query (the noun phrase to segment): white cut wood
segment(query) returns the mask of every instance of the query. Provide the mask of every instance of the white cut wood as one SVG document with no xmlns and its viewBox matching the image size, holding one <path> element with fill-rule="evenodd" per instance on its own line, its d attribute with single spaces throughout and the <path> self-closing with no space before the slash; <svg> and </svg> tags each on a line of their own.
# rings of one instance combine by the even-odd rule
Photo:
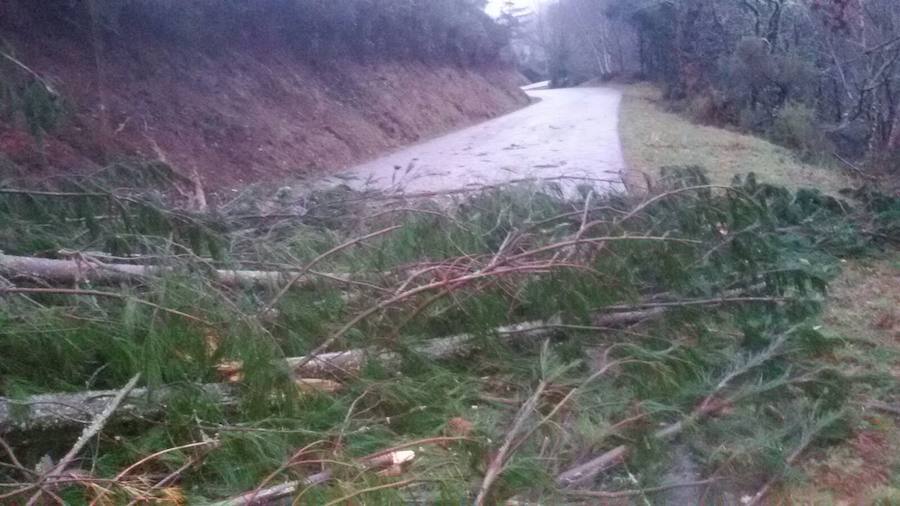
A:
<svg viewBox="0 0 900 506">
<path fill-rule="evenodd" d="M 149 277 L 162 275 L 173 271 L 173 267 L 165 266 L 138 264 L 106 263 L 93 260 L 66 260 L 29 257 L 0 254 L 0 272 L 10 277 L 25 277 L 38 278 L 52 283 L 69 284 L 80 282 L 89 282 L 99 284 L 115 284 L 138 281 Z M 226 286 L 281 286 L 294 276 L 294 272 L 286 271 L 229 270 L 220 269 L 212 271 L 216 281 Z M 310 284 L 317 276 L 310 275 L 301 277 L 295 286 L 301 286 Z M 349 276 L 341 274 L 328 274 L 327 278 L 349 281 Z"/>
<path fill-rule="evenodd" d="M 86 423 L 101 412 L 119 391 L 111 391 L 41 394 L 18 400 L 0 397 L 0 433 L 63 429 Z M 400 363 L 402 356 L 397 353 L 371 348 L 325 353 L 312 357 L 296 357 L 284 359 L 294 378 L 341 377 L 358 370 L 369 360 L 375 360 L 388 365 Z M 165 411 L 167 403 L 179 390 L 173 387 L 162 387 L 155 389 L 135 389 L 125 398 L 115 414 L 116 420 L 132 420 L 157 416 Z M 433 339 L 413 348 L 414 352 L 432 360 L 443 360 L 470 355 L 478 349 L 482 341 L 475 334 L 462 334 L 454 336 Z M 559 330 L 560 320 L 526 322 L 497 328 L 492 332 L 506 343 L 523 343 L 551 336 Z M 617 325 L 632 323 L 661 314 L 658 309 L 595 315 L 594 322 L 598 324 Z M 227 384 L 194 385 L 200 393 L 223 405 L 234 405 L 237 401 L 236 386 Z"/>
</svg>

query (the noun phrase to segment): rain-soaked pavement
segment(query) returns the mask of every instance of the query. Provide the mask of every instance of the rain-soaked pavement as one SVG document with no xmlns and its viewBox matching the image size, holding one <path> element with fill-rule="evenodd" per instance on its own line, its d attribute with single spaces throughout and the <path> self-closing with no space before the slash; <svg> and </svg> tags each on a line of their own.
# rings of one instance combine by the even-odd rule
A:
<svg viewBox="0 0 900 506">
<path fill-rule="evenodd" d="M 528 90 L 528 94 L 540 101 L 518 111 L 401 150 L 392 154 L 370 161 L 328 178 L 358 189 L 392 190 L 413 193 L 454 190 L 477 185 L 490 185 L 531 178 L 550 179 L 562 178 L 564 188 L 574 188 L 578 183 L 577 178 L 584 178 L 596 187 L 621 189 L 625 166 L 618 134 L 618 115 L 621 93 L 614 89 L 598 87 Z"/>
</svg>

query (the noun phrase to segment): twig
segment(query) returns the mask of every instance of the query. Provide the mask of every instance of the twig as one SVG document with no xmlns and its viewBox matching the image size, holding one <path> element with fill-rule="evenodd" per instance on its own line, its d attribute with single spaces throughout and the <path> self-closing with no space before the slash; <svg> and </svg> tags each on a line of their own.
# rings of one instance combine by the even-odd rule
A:
<svg viewBox="0 0 900 506">
<path fill-rule="evenodd" d="M 698 185 L 696 186 L 686 187 L 668 191 L 657 195 L 641 203 L 616 222 L 620 224 L 629 220 L 651 205 L 658 201 L 674 195 L 698 190 L 713 189 L 719 189 L 736 193 L 743 194 L 743 192 L 731 186 L 717 185 Z"/>
<path fill-rule="evenodd" d="M 58 92 L 39 74 L 16 58 L 3 51 L 0 51 L 0 55 L 30 75 L 45 88 L 45 90 L 53 96 L 58 98 Z"/>
<path fill-rule="evenodd" d="M 152 493 L 164 487 L 176 479 L 185 471 L 191 467 L 196 465 L 206 457 L 207 453 L 205 453 L 189 458 L 184 464 L 142 493 L 144 497 L 136 497 L 126 506 L 132 506 L 150 498 Z"/>
<path fill-rule="evenodd" d="M 8 456 L 11 464 L 2 464 L 5 466 L 17 470 L 24 476 L 29 478 L 37 476 L 38 473 L 23 466 L 21 462 L 18 459 L 15 453 L 9 444 L 0 436 L 0 447 L 2 447 Z M 23 492 L 15 491 L 13 495 L 17 495 Z"/>
<path fill-rule="evenodd" d="M 541 272 L 547 272 L 555 268 L 566 267 L 581 267 L 552 260 L 541 262 L 510 266 L 511 262 L 518 261 L 535 256 L 540 253 L 561 249 L 579 243 L 604 243 L 608 241 L 667 241 L 694 244 L 700 241 L 666 237 L 644 236 L 611 236 L 587 239 L 565 241 L 541 247 L 495 261 L 483 269 L 449 279 L 443 279 L 411 288 L 396 294 L 359 313 L 314 349 L 309 354 L 298 366 L 301 366 L 317 357 L 358 324 L 372 315 L 397 303 L 417 295 L 437 289 L 455 289 L 482 279 Z"/>
<path fill-rule="evenodd" d="M 59 461 L 55 466 L 45 473 L 45 475 L 38 481 L 37 486 L 39 486 L 44 482 L 56 476 L 66 469 L 82 450 L 90 441 L 94 437 L 100 432 L 123 401 L 134 388 L 139 380 L 141 375 L 138 373 L 132 377 L 129 381 L 117 394 L 109 403 L 105 409 L 95 417 L 90 425 L 86 427 L 79 438 L 71 448 Z M 43 492 L 39 491 L 28 501 L 27 506 L 31 506 L 37 503 Z"/>
<path fill-rule="evenodd" d="M 288 482 L 265 488 L 261 485 L 254 490 L 233 498 L 218 502 L 211 506 L 242 506 L 254 504 L 263 504 L 276 499 L 294 494 L 302 487 L 315 486 L 331 480 L 333 473 L 329 468 L 324 471 L 310 476 L 302 480 Z M 356 460 L 365 468 L 370 469 L 384 464 L 380 458 L 405 448 L 424 445 L 455 441 L 471 440 L 471 438 L 463 437 L 434 437 L 409 442 L 379 451 Z M 355 494 L 339 500 L 344 501 L 359 494 Z M 281 469 L 273 473 L 270 477 L 281 471 Z"/>
<path fill-rule="evenodd" d="M 652 438 L 660 440 L 669 439 L 681 433 L 691 421 L 705 417 L 717 410 L 712 402 L 737 378 L 761 365 L 778 354 L 793 330 L 793 328 L 777 337 L 766 349 L 750 358 L 723 377 L 695 409 L 681 420 L 660 429 L 653 433 Z M 623 462 L 631 452 L 631 448 L 626 445 L 620 445 L 580 465 L 560 473 L 556 478 L 557 484 L 563 487 L 568 487 L 589 482 L 599 474 Z"/>
<path fill-rule="evenodd" d="M 873 409 L 900 416 L 900 405 L 893 405 L 886 403 L 878 401 L 871 401 L 867 403 L 866 402 L 865 407 Z"/>
<path fill-rule="evenodd" d="M 313 448 L 324 442 L 323 440 L 317 440 L 294 452 L 292 456 L 283 464 L 279 468 L 272 472 L 264 479 L 250 492 L 242 495 L 246 500 L 248 504 L 254 504 L 259 496 L 265 493 L 265 491 L 273 488 L 278 489 L 278 486 L 266 488 L 268 484 L 284 471 L 296 464 L 298 459 Z M 324 472 L 330 472 L 329 469 Z M 329 474 L 328 479 L 331 479 Z"/>
<path fill-rule="evenodd" d="M 0 188 L 0 194 L 8 194 L 34 196 L 61 197 L 81 198 L 86 197 L 108 198 L 113 196 L 111 194 L 103 193 L 81 192 L 60 192 L 48 191 L 30 190 L 7 188 Z"/>
<path fill-rule="evenodd" d="M 625 490 L 613 492 L 582 490 L 577 490 L 565 491 L 565 494 L 569 495 L 590 497 L 603 498 L 620 498 L 636 496 L 679 488 L 686 488 L 710 484 L 720 480 L 713 478 L 702 480 L 667 484 L 643 489 Z"/>
<path fill-rule="evenodd" d="M 522 406 L 515 418 L 512 427 L 508 432 L 503 443 L 490 463 L 488 467 L 484 478 L 474 502 L 475 506 L 483 506 L 486 502 L 491 488 L 493 484 L 503 471 L 514 443 L 518 434 L 531 413 L 535 409 L 537 404 L 547 385 L 546 380 L 542 380 L 532 395 Z"/>
<path fill-rule="evenodd" d="M 108 400 L 117 394 L 116 390 L 47 394 L 35 395 L 22 400 L 17 400 L 0 397 L 0 433 L 57 430 L 84 424 L 86 420 L 97 416 L 105 410 Z M 164 411 L 167 403 L 179 390 L 173 387 L 164 387 L 154 390 L 143 388 L 134 389 L 115 416 L 128 419 L 137 419 L 155 416 Z M 229 406 L 237 402 L 234 386 L 223 384 L 195 385 L 196 390 L 213 399 L 221 405 Z"/>
<path fill-rule="evenodd" d="M 399 488 L 418 482 L 427 481 L 417 478 L 408 479 L 372 487 L 361 489 L 335 500 L 328 502 L 323 506 L 331 506 L 342 503 L 348 502 L 349 500 L 361 495 L 372 492 L 392 488 Z"/>
<path fill-rule="evenodd" d="M 804 435 L 799 446 L 789 455 L 784 464 L 785 468 L 791 466 L 801 455 L 815 440 L 817 435 L 837 419 L 840 415 L 832 415 L 824 421 L 817 424 L 811 433 Z M 757 493 L 753 495 L 749 502 L 745 503 L 748 506 L 756 506 L 763 500 L 775 484 L 782 479 L 783 471 L 772 476 Z"/>
<path fill-rule="evenodd" d="M 724 297 L 720 298 L 700 299 L 691 299 L 678 301 L 664 302 L 654 302 L 642 303 L 631 305 L 607 306 L 605 309 L 612 311 L 624 311 L 659 308 L 667 308 L 682 307 L 700 305 L 714 305 L 730 303 L 755 302 L 783 302 L 795 299 L 784 297 Z"/>
<path fill-rule="evenodd" d="M 52 294 L 82 296 L 93 296 L 115 298 L 132 301 L 144 305 L 203 324 L 207 326 L 212 326 L 213 324 L 207 320 L 173 309 L 164 307 L 154 303 L 135 297 L 119 293 L 85 289 L 42 288 L 6 287 L 0 287 L 0 294 L 8 293 L 17 294 Z"/>
<path fill-rule="evenodd" d="M 210 506 L 247 506 L 257 504 L 266 504 L 271 501 L 291 495 L 304 486 L 312 486 L 321 484 L 330 481 L 333 475 L 333 471 L 329 469 L 319 473 L 309 476 L 302 480 L 288 482 L 261 490 L 255 490 L 242 495 L 211 504 Z"/>
<path fill-rule="evenodd" d="M 351 240 L 341 244 L 319 255 L 299 270 L 296 273 L 289 281 L 258 314 L 265 314 L 272 310 L 290 289 L 296 283 L 313 267 L 321 261 L 351 246 L 367 240 L 390 232 L 402 228 L 399 224 Z"/>
<path fill-rule="evenodd" d="M 550 412 L 546 415 L 533 427 L 516 443 L 516 448 L 526 440 L 539 428 L 548 422 L 573 398 L 589 384 L 603 376 L 614 367 L 620 366 L 632 362 L 636 362 L 633 360 L 620 360 L 607 363 L 606 365 L 583 381 L 580 385 L 570 390 L 553 408 Z M 605 354 L 607 357 L 612 348 L 610 347 Z"/>
<path fill-rule="evenodd" d="M 147 462 L 165 454 L 177 451 L 196 447 L 212 445 L 218 445 L 218 440 L 208 440 L 165 449 L 152 454 L 139 460 L 118 473 L 114 479 L 115 483 L 121 480 L 133 470 Z M 98 494 L 90 504 L 92 506 L 102 501 L 106 494 L 106 490 L 104 493 Z"/>
<path fill-rule="evenodd" d="M 843 157 L 837 153 L 832 153 L 833 156 L 854 172 L 859 176 L 865 179 L 872 181 L 877 180 L 876 177 L 866 173 L 856 165 L 847 160 Z"/>
<path fill-rule="evenodd" d="M 95 260 L 86 261 L 53 259 L 18 256 L 0 254 L 0 271 L 5 271 L 13 275 L 25 275 L 42 279 L 52 283 L 76 283 L 82 281 L 104 284 L 115 284 L 140 281 L 152 276 L 158 276 L 173 272 L 174 268 L 170 266 L 127 263 L 108 263 Z M 276 286 L 291 276 L 294 272 L 218 269 L 209 269 L 210 274 L 217 282 L 227 286 Z M 347 283 L 353 282 L 348 275 L 310 272 L 315 276 Z M 302 278 L 304 286 L 315 278 L 311 276 L 307 279 Z"/>
</svg>

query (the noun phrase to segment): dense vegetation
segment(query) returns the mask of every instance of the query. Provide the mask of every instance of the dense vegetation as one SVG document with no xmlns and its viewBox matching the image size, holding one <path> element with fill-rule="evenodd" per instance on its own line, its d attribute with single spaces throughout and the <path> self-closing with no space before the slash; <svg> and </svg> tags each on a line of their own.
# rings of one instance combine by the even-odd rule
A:
<svg viewBox="0 0 900 506">
<path fill-rule="evenodd" d="M 13 1 L 0 8 L 0 26 L 31 26 L 40 32 L 54 26 L 76 37 L 86 35 L 109 43 L 126 44 L 138 37 L 158 37 L 176 44 L 190 44 L 202 50 L 219 50 L 237 45 L 264 45 L 275 40 L 288 40 L 296 49 L 318 58 L 326 59 L 337 54 L 365 59 L 375 55 L 392 58 L 419 58 L 434 61 L 442 59 L 463 63 L 474 63 L 494 60 L 506 42 L 506 32 L 483 12 L 481 2 L 474 0 L 240 0 L 228 2 L 205 0 L 188 3 L 171 0 L 140 0 L 134 1 L 100 0 L 50 0 L 37 7 L 30 1 Z"/>
<path fill-rule="evenodd" d="M 896 170 L 900 145 L 900 5 L 892 0 L 849 2 L 845 0 L 627 0 L 563 0 L 535 13 L 518 13 L 517 29 L 528 34 L 521 36 L 545 58 L 544 67 L 557 82 L 574 82 L 596 76 L 640 75 L 663 84 L 666 96 L 703 123 L 735 125 L 756 133 L 763 133 L 808 157 L 832 158 L 832 152 L 851 159 L 870 158 L 880 169 Z"/>
<path fill-rule="evenodd" d="M 381 196 L 336 192 L 309 195 L 306 214 L 288 218 L 258 193 L 244 194 L 211 216 L 174 208 L 153 190 L 172 184 L 159 168 L 121 166 L 44 191 L 4 189 L 0 199 L 6 253 L 73 259 L 83 274 L 74 283 L 10 269 L 7 256 L 0 334 L 0 365 L 0 435 L 17 449 L 6 455 L 0 499 L 23 502 L 37 493 L 74 503 L 126 502 L 148 497 L 197 503 L 316 476 L 283 492 L 315 505 L 365 493 L 366 505 L 411 500 L 460 502 L 482 494 L 483 504 L 513 496 L 559 502 L 595 485 L 617 490 L 667 484 L 686 447 L 670 438 L 687 429 L 692 435 L 687 451 L 700 478 L 714 477 L 713 495 L 753 492 L 769 480 L 780 480 L 798 450 L 841 439 L 856 418 L 851 407 L 860 388 L 889 395 L 892 383 L 881 377 L 849 377 L 826 359 L 843 341 L 814 330 L 822 293 L 841 258 L 868 250 L 896 227 L 896 201 L 861 197 L 854 206 L 810 190 L 792 192 L 744 178 L 727 187 L 711 186 L 697 168 L 668 168 L 653 194 L 643 198 L 529 186 L 484 191 L 461 199 L 450 209 L 426 201 L 400 211 L 379 208 Z M 65 392 L 120 388 L 137 375 L 140 386 L 121 413 L 113 411 L 97 444 L 79 448 L 82 463 L 64 473 L 47 463 L 31 471 L 44 454 L 61 455 L 72 438 L 29 439 L 29 430 L 72 424 L 72 418 L 53 418 L 61 404 L 88 410 L 86 399 Z M 227 285 L 214 274 L 233 267 L 288 270 L 276 283 L 251 286 Z M 352 348 L 366 350 L 364 361 L 313 369 L 299 356 Z M 377 454 L 412 443 L 416 458 L 390 471 L 376 466 Z M 128 280 L 102 280 L 111 266 L 138 262 L 159 268 Z M 609 452 L 630 456 L 623 468 L 607 463 L 585 471 L 575 464 Z M 155 174 L 142 188 L 125 189 L 137 174 Z M 515 322 L 533 322 L 517 328 L 495 329 Z"/>
<path fill-rule="evenodd" d="M 894 426 L 872 412 L 893 413 L 900 390 L 892 351 L 857 334 L 823 328 L 822 311 L 831 282 L 846 262 L 895 246 L 900 233 L 900 200 L 871 188 L 779 186 L 723 164 L 722 145 L 743 154 L 753 147 L 668 125 L 654 114 L 642 128 L 669 129 L 656 137 L 626 121 L 623 130 L 676 156 L 668 135 L 697 152 L 693 134 L 711 143 L 702 168 L 681 160 L 674 166 L 647 154 L 646 193 L 618 194 L 567 179 L 457 192 L 436 198 L 334 189 L 296 194 L 289 188 L 252 187 L 198 206 L 198 184 L 161 162 L 119 162 L 86 175 L 55 177 L 29 187 L 0 185 L 0 504 L 264 504 L 288 498 L 299 504 L 501 504 L 508 500 L 562 505 L 616 499 L 692 504 L 707 501 L 765 505 L 781 482 L 800 482 L 799 457 L 842 443 L 868 425 Z M 665 85 L 665 98 L 702 119 L 764 132 L 809 157 L 835 152 L 888 159 L 892 150 L 895 46 L 886 25 L 853 32 L 854 11 L 841 2 L 679 0 L 630 2 L 564 0 L 546 13 L 545 68 L 560 84 L 634 68 Z M 498 28 L 469 0 L 381 0 L 291 1 L 57 0 L 36 7 L 25 1 L 0 4 L 0 24 L 65 28 L 74 41 L 126 45 L 145 36 L 209 53 L 242 44 L 264 47 L 275 37 L 306 57 L 394 57 L 476 64 L 496 58 L 508 32 L 523 38 L 531 28 L 524 12 L 509 10 Z M 1 53 L 0 108 L 4 121 L 24 123 L 39 143 L 65 108 L 65 98 L 7 48 Z M 861 344 L 873 348 L 884 367 L 847 366 Z M 896 6 L 875 1 L 865 19 L 885 22 Z M 872 503 L 897 499 L 897 487 L 864 498 Z M 866 149 L 848 149 L 856 131 Z M 791 154 L 775 150 L 762 164 Z"/>
</svg>

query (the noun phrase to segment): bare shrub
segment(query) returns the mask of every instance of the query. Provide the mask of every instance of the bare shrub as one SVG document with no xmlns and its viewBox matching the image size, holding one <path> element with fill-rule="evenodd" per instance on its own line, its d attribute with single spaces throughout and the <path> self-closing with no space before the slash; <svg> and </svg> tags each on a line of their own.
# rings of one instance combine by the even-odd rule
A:
<svg viewBox="0 0 900 506">
<path fill-rule="evenodd" d="M 826 157 L 834 150 L 834 145 L 827 136 L 824 130 L 820 127 L 814 110 L 806 105 L 792 102 L 784 106 L 775 117 L 769 132 L 773 141 L 799 151 L 804 158 Z"/>
</svg>

